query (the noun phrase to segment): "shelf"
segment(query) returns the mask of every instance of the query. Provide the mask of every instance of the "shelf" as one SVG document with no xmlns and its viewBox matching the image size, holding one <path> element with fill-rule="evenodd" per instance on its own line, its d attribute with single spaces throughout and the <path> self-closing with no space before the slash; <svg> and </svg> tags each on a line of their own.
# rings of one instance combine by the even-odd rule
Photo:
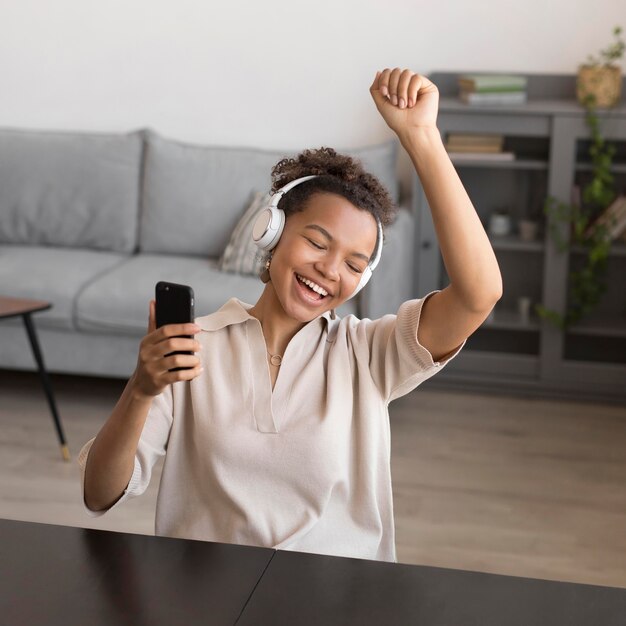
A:
<svg viewBox="0 0 626 626">
<path fill-rule="evenodd" d="M 495 104 L 467 105 L 457 96 L 444 95 L 441 86 L 441 82 L 437 75 L 432 76 L 440 91 L 439 108 L 440 113 L 466 113 L 478 115 L 488 113 L 488 114 L 499 113 L 505 114 L 512 113 L 518 115 L 529 116 L 546 115 L 553 116 L 557 115 L 585 117 L 586 111 L 584 107 L 576 101 L 575 97 L 539 98 L 532 97 L 531 93 L 526 103 L 518 104 L 507 104 L 503 105 Z M 620 103 L 615 108 L 599 108 L 595 110 L 599 118 L 622 116 L 626 114 L 626 104 Z"/>
<path fill-rule="evenodd" d="M 497 317 L 494 322 L 483 323 L 476 332 L 468 337 L 465 349 L 476 353 L 481 352 L 498 353 L 502 355 L 530 356 L 537 357 L 540 351 L 540 332 L 537 324 L 532 319 L 527 325 L 518 320 L 508 322 Z"/>
<path fill-rule="evenodd" d="M 619 242 L 613 242 L 609 251 L 609 256 L 626 256 L 626 244 Z M 577 255 L 586 254 L 586 250 L 583 246 L 577 245 L 571 247 L 571 252 Z"/>
<path fill-rule="evenodd" d="M 566 362 L 576 362 L 580 364 L 589 363 L 608 365 L 626 365 L 626 335 L 618 337 L 567 333 L 563 348 L 563 357 Z M 620 383 L 623 390 L 626 378 L 622 374 Z"/>
<path fill-rule="evenodd" d="M 474 376 L 487 375 L 489 379 L 510 376 L 518 380 L 530 380 L 537 379 L 539 375 L 539 359 L 537 355 L 515 354 L 508 354 L 483 350 L 474 350 L 466 346 L 461 351 L 446 367 L 441 376 L 451 376 L 467 374 Z"/>
<path fill-rule="evenodd" d="M 492 247 L 496 250 L 530 252 L 544 252 L 544 242 L 540 240 L 530 241 L 523 241 L 518 236 L 512 235 L 506 236 L 490 236 L 490 240 Z"/>
<path fill-rule="evenodd" d="M 567 332 L 574 335 L 587 335 L 609 337 L 626 337 L 626 317 L 622 318 L 605 316 L 606 317 L 594 316 L 571 326 Z"/>
<path fill-rule="evenodd" d="M 548 162 L 543 160 L 531 159 L 526 159 L 504 160 L 481 158 L 480 159 L 462 158 L 461 159 L 451 158 L 452 164 L 458 167 L 469 168 L 509 169 L 510 170 L 542 170 L 547 171 L 548 167 Z"/>
<path fill-rule="evenodd" d="M 498 330 L 531 331 L 538 331 L 540 328 L 540 320 L 537 316 L 531 315 L 526 321 L 517 311 L 503 309 L 503 310 L 495 309 L 487 320 L 482 324 L 480 328 Z"/>
<path fill-rule="evenodd" d="M 610 172 L 619 173 L 626 173 L 626 164 L 620 163 L 615 163 L 610 168 Z M 593 168 L 593 164 L 589 163 L 584 163 L 578 162 L 575 167 L 576 171 L 591 171 Z"/>
</svg>

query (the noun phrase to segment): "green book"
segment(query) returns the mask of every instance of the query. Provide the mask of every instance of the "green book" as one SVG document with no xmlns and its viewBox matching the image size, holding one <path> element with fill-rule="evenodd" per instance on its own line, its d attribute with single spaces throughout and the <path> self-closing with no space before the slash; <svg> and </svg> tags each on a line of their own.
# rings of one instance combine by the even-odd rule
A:
<svg viewBox="0 0 626 626">
<path fill-rule="evenodd" d="M 527 77 L 518 75 L 495 75 L 473 74 L 465 74 L 459 76 L 458 80 L 459 86 L 462 90 L 484 93 L 493 93 L 517 91 L 523 91 L 527 86 Z"/>
</svg>

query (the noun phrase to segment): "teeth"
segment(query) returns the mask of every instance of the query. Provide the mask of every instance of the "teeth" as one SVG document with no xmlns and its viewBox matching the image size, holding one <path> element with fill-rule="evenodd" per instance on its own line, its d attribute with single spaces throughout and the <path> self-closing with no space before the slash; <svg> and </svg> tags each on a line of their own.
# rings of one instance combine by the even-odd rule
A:
<svg viewBox="0 0 626 626">
<path fill-rule="evenodd" d="M 323 296 L 329 295 L 328 294 L 328 292 L 321 287 L 315 283 L 311 281 L 296 274 L 297 278 L 302 282 L 308 285 L 309 286 L 315 291 Z"/>
</svg>

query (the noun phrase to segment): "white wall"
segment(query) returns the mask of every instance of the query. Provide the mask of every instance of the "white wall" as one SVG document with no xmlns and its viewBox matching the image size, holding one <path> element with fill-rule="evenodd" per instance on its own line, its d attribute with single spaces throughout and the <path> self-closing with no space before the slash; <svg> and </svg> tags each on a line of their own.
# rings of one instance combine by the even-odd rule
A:
<svg viewBox="0 0 626 626">
<path fill-rule="evenodd" d="M 148 126 L 169 137 L 200 143 L 296 149 L 329 145 L 339 148 L 375 143 L 391 136 L 367 91 L 377 69 L 400 66 L 425 74 L 435 70 L 549 73 L 575 73 L 577 64 L 613 41 L 613 26 L 626 24 L 624 0 L 603 0 L 575 3 L 568 0 L 503 0 L 445 1 L 283 0 L 214 2 L 194 0 L 0 0 L 0 127 L 123 131 Z M 404 187 L 408 183 L 408 158 L 399 163 Z"/>
</svg>

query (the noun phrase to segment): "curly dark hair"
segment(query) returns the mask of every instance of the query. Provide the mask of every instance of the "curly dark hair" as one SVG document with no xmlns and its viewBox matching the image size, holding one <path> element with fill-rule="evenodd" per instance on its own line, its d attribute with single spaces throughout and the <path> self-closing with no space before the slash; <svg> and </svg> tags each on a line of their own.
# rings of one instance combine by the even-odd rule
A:
<svg viewBox="0 0 626 626">
<path fill-rule="evenodd" d="M 317 175 L 317 177 L 299 184 L 282 197 L 277 207 L 284 211 L 286 216 L 304 209 L 309 198 L 316 193 L 325 192 L 341 195 L 355 206 L 371 213 L 380 220 L 383 228 L 394 221 L 398 208 L 393 202 L 388 191 L 375 176 L 365 171 L 359 159 L 338 153 L 333 149 L 326 146 L 318 149 L 306 149 L 294 158 L 284 158 L 273 167 L 271 175 L 272 179 L 271 193 L 274 193 L 293 180 L 308 175 Z"/>
</svg>

